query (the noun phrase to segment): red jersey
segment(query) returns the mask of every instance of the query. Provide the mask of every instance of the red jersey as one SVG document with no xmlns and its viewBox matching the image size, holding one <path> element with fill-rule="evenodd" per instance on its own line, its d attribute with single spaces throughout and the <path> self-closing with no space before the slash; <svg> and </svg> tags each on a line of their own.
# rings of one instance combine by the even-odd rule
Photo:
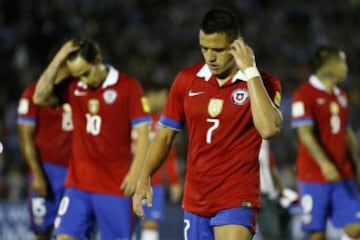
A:
<svg viewBox="0 0 360 240">
<path fill-rule="evenodd" d="M 175 184 L 179 183 L 179 177 L 177 165 L 177 155 L 176 148 L 173 146 L 171 149 L 167 158 L 165 161 L 164 166 L 159 169 L 153 176 L 151 179 L 151 184 L 154 185 L 159 185 L 164 183 L 164 179 L 166 179 L 167 180 L 169 184 Z M 157 113 L 153 113 L 151 114 L 152 122 L 151 131 L 151 135 L 155 135 L 157 131 L 158 127 L 158 122 L 160 115 Z"/>
<path fill-rule="evenodd" d="M 120 190 L 120 186 L 130 167 L 132 161 L 131 148 L 131 128 L 140 124 L 150 123 L 150 118 L 146 111 L 148 111 L 143 95 L 143 91 L 138 81 L 127 75 L 119 72 L 113 68 L 109 66 L 109 72 L 103 84 L 95 89 L 89 88 L 79 80 L 75 79 L 69 82 L 69 85 L 62 96 L 63 100 L 69 102 L 73 110 L 73 120 L 74 124 L 73 139 L 73 149 L 67 177 L 65 182 L 65 186 L 78 188 L 85 191 L 123 196 L 123 192 Z"/>
<path fill-rule="evenodd" d="M 42 163 L 50 163 L 62 166 L 67 166 L 70 158 L 71 136 L 71 132 L 73 128 L 71 114 L 70 106 L 66 104 L 60 107 L 53 109 L 49 107 L 35 105 L 32 100 L 35 89 L 36 83 L 33 83 L 25 89 L 19 102 L 17 114 L 17 124 L 25 124 L 36 125 L 35 140 L 35 144 L 39 154 L 39 158 Z"/>
<path fill-rule="evenodd" d="M 183 209 L 204 216 L 210 216 L 221 210 L 235 207 L 248 206 L 258 207 L 260 202 L 259 163 L 259 150 L 262 139 L 253 123 L 247 86 L 247 82 L 240 80 L 246 78 L 240 70 L 232 80 L 220 87 L 206 64 L 202 63 L 183 70 L 178 74 L 170 91 L 164 111 L 158 123 L 176 130 L 181 130 L 183 124 L 186 123 L 189 136 L 189 144 L 187 160 L 186 178 L 184 192 Z M 270 96 L 278 106 L 280 100 L 281 92 L 280 82 L 274 77 L 264 71 L 261 71 L 262 80 Z"/>
<path fill-rule="evenodd" d="M 338 88 L 334 88 L 333 93 L 328 93 L 324 91 L 324 87 L 320 80 L 315 76 L 311 76 L 309 82 L 302 84 L 294 93 L 292 101 L 292 127 L 296 127 L 307 124 L 314 127 L 314 132 L 319 143 L 327 155 L 329 159 L 333 161 L 340 173 L 343 179 L 347 179 L 352 177 L 351 163 L 345 142 L 346 129 L 348 125 L 349 116 L 348 109 L 348 100 L 346 94 Z M 319 166 L 314 159 L 303 143 L 300 140 L 298 143 L 297 170 L 298 179 L 302 181 L 325 182 L 326 180 L 322 174 Z"/>
</svg>

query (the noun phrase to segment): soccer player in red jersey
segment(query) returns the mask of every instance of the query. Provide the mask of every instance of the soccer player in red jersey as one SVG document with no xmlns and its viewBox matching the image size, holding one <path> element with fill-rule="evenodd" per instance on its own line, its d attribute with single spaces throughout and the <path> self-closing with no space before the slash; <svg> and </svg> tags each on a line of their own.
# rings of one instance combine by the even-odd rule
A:
<svg viewBox="0 0 360 240">
<path fill-rule="evenodd" d="M 150 206 L 152 202 L 152 196 L 149 179 L 165 159 L 177 132 L 186 124 L 189 136 L 183 204 L 184 212 L 184 239 L 211 240 L 211 239 L 244 240 L 251 239 L 254 233 L 257 213 L 260 203 L 259 162 L 258 157 L 262 138 L 268 139 L 280 132 L 282 117 L 278 108 L 281 94 L 281 88 L 279 80 L 266 72 L 257 68 L 253 52 L 240 35 L 238 19 L 232 10 L 225 9 L 213 9 L 206 13 L 202 20 L 199 33 L 199 43 L 205 62 L 180 70 L 171 87 L 165 108 L 159 121 L 161 126 L 151 144 L 133 198 L 134 213 L 145 218 L 141 203 L 144 198 Z"/>
<path fill-rule="evenodd" d="M 30 171 L 29 200 L 29 208 L 31 224 L 31 228 L 35 235 L 35 239 L 40 240 L 50 240 L 54 222 L 60 202 L 64 192 L 64 184 L 68 163 L 70 158 L 71 132 L 73 128 L 70 105 L 66 104 L 55 108 L 37 106 L 33 103 L 32 98 L 35 88 L 35 83 L 31 83 L 24 91 L 19 102 L 17 120 L 19 141 L 21 149 Z"/>
<path fill-rule="evenodd" d="M 299 139 L 297 162 L 297 175 L 303 212 L 302 221 L 302 229 L 310 233 L 310 240 L 326 240 L 326 224 L 329 218 L 336 227 L 342 227 L 347 236 L 342 239 L 360 239 L 360 201 L 353 172 L 359 177 L 359 169 L 358 164 L 359 158 L 355 136 L 349 124 L 348 99 L 346 93 L 336 86 L 345 81 L 348 70 L 345 53 L 338 48 L 327 46 L 317 48 L 313 61 L 313 73 L 310 77 L 308 82 L 302 84 L 294 93 L 292 103 L 292 126 L 296 128 Z"/>
<path fill-rule="evenodd" d="M 74 128 L 72 139 L 72 155 L 65 183 L 66 191 L 59 208 L 58 216 L 55 222 L 55 233 L 58 240 L 79 239 L 88 239 L 93 222 L 97 223 L 101 239 L 131 239 L 133 221 L 130 197 L 134 191 L 148 143 L 150 117 L 147 102 L 143 95 L 142 87 L 136 79 L 118 71 L 113 67 L 103 62 L 101 52 L 96 41 L 86 40 L 70 40 L 63 45 L 40 77 L 33 97 L 36 104 L 48 104 L 52 105 L 58 102 L 67 102 L 72 106 Z M 131 130 L 136 130 L 138 138 L 135 153 L 131 153 Z"/>
</svg>

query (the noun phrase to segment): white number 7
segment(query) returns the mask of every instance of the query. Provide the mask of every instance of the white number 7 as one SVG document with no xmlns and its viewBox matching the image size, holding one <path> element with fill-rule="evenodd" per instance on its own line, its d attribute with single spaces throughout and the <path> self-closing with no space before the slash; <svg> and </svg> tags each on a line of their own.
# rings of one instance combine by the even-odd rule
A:
<svg viewBox="0 0 360 240">
<path fill-rule="evenodd" d="M 219 119 L 206 119 L 207 122 L 213 123 L 213 124 L 208 130 L 206 136 L 206 143 L 209 144 L 211 143 L 212 138 L 212 134 L 215 129 L 219 127 L 219 123 L 220 123 Z"/>
</svg>

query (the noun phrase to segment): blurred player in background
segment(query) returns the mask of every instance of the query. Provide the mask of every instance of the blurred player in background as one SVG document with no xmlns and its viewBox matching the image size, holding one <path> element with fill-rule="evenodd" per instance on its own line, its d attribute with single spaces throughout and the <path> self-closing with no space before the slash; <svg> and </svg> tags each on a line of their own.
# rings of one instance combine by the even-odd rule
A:
<svg viewBox="0 0 360 240">
<path fill-rule="evenodd" d="M 159 169 L 151 179 L 151 183 L 153 194 L 153 203 L 151 208 L 144 205 L 144 210 L 147 217 L 141 221 L 141 240 L 159 240 L 159 231 L 160 223 L 163 219 L 164 211 L 166 186 L 169 186 L 169 199 L 171 203 L 177 203 L 181 200 L 182 192 L 182 186 L 180 182 L 180 178 L 177 163 L 177 155 L 176 148 L 174 145 L 171 149 L 163 167 Z M 168 89 L 165 87 L 155 83 L 149 83 L 146 87 L 146 95 L 151 111 L 152 125 L 150 135 L 151 140 L 154 136 L 159 127 L 158 121 L 166 101 L 168 93 Z M 135 135 L 133 139 L 137 139 Z"/>
<path fill-rule="evenodd" d="M 31 223 L 31 228 L 35 235 L 35 239 L 40 240 L 50 240 L 54 222 L 60 202 L 64 192 L 64 182 L 66 175 L 67 168 L 70 157 L 71 139 L 71 132 L 73 129 L 71 114 L 71 109 L 69 104 L 64 104 L 54 108 L 37 106 L 33 102 L 32 98 L 35 88 L 36 83 L 32 83 L 24 91 L 19 102 L 17 121 L 20 144 L 21 149 L 30 171 L 29 182 L 29 207 Z"/>
<path fill-rule="evenodd" d="M 65 182 L 66 191 L 61 203 L 55 223 L 55 232 L 58 240 L 81 239 L 88 239 L 93 225 L 97 223 L 100 239 L 115 239 L 130 240 L 132 233 L 134 221 L 129 197 L 134 192 L 144 156 L 148 145 L 150 124 L 149 107 L 144 97 L 142 88 L 138 81 L 132 77 L 118 71 L 113 67 L 104 63 L 100 49 L 97 43 L 92 40 L 80 39 L 65 42 L 43 73 L 37 84 L 34 99 L 35 104 L 52 105 L 64 102 L 68 102 L 72 107 L 74 128 L 72 140 L 73 145 L 68 174 Z M 136 131 L 138 137 L 135 152 L 131 153 L 131 130 Z"/>
<path fill-rule="evenodd" d="M 166 104 L 159 121 L 160 127 L 151 143 L 133 199 L 133 207 L 136 214 L 141 217 L 145 217 L 141 203 L 144 198 L 148 204 L 152 204 L 152 194 L 149 180 L 166 158 L 177 132 L 183 129 L 183 124 L 187 125 L 189 141 L 183 203 L 184 212 L 184 238 L 200 240 L 250 240 L 254 234 L 257 214 L 260 202 L 259 162 L 258 157 L 262 138 L 268 139 L 280 132 L 282 118 L 279 109 L 281 90 L 280 82 L 270 74 L 257 68 L 253 52 L 240 35 L 238 17 L 231 9 L 213 9 L 206 13 L 202 19 L 199 34 L 199 44 L 205 61 L 198 64 L 181 70 L 173 82 Z"/>
<path fill-rule="evenodd" d="M 326 224 L 329 217 L 334 226 L 343 228 L 346 235 L 342 239 L 360 239 L 360 201 L 356 184 L 355 175 L 359 180 L 359 159 L 357 145 L 354 134 L 349 124 L 349 110 L 347 94 L 337 86 L 345 81 L 348 71 L 345 53 L 340 49 L 330 46 L 318 47 L 313 59 L 313 73 L 310 77 L 308 82 L 302 84 L 294 93 L 292 103 L 292 126 L 296 128 L 299 140 L 297 162 L 297 174 L 303 212 L 302 217 L 302 229 L 310 233 L 310 240 L 324 240 L 326 236 Z"/>
</svg>

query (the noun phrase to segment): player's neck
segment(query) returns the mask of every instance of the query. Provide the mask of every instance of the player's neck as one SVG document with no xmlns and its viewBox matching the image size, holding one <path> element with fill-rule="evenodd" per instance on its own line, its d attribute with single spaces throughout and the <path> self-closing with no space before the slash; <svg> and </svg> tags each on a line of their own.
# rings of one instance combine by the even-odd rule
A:
<svg viewBox="0 0 360 240">
<path fill-rule="evenodd" d="M 317 76 L 319 80 L 320 80 L 324 87 L 326 92 L 330 93 L 332 92 L 336 82 L 332 77 L 325 77 L 320 75 L 319 77 L 319 75 Z"/>
<path fill-rule="evenodd" d="M 238 71 L 238 69 L 234 67 L 233 68 L 229 68 L 228 70 L 223 73 L 219 75 L 215 76 L 218 84 L 220 87 L 224 85 L 224 84 L 230 80 L 230 82 Z"/>
</svg>

